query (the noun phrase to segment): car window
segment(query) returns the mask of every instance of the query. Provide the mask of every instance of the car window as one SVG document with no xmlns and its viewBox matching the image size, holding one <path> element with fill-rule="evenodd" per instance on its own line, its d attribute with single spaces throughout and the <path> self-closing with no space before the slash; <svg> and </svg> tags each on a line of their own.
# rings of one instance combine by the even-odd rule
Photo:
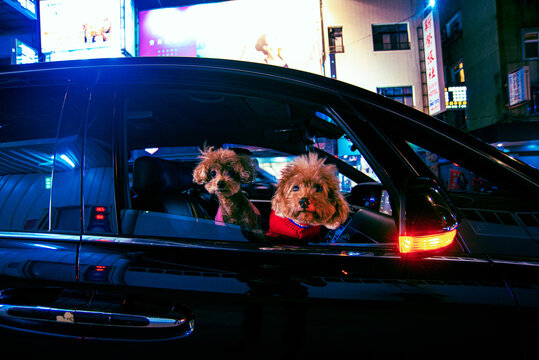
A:
<svg viewBox="0 0 539 360">
<path fill-rule="evenodd" d="M 49 231 L 49 209 L 53 177 L 52 171 L 55 166 L 58 171 L 71 167 L 67 158 L 56 152 L 58 126 L 66 94 L 66 86 L 55 86 L 46 88 L 36 87 L 0 88 L 0 97 L 2 101 L 2 109 L 0 115 L 0 229 L 5 230 Z"/>
<path fill-rule="evenodd" d="M 434 178 L 438 184 L 446 190 L 458 219 L 458 238 L 464 251 L 504 256 L 534 256 L 537 252 L 537 239 L 539 239 L 539 217 L 535 195 L 526 177 L 521 177 L 511 169 L 522 170 L 523 174 L 534 173 L 523 168 L 526 166 L 518 163 L 493 149 L 488 145 L 468 135 L 457 132 L 448 125 L 420 114 L 407 113 L 405 108 L 402 112 L 388 111 L 372 103 L 361 100 L 352 100 L 359 112 L 383 133 L 421 178 Z M 365 191 L 362 196 L 368 203 L 369 191 Z M 376 208 L 381 197 L 377 196 L 372 206 Z"/>
<path fill-rule="evenodd" d="M 480 251 L 495 254 L 503 254 L 507 255 L 516 254 L 533 254 L 539 228 L 539 214 L 537 210 L 537 204 L 515 194 L 515 189 L 499 182 L 489 174 L 485 174 L 474 167 L 472 162 L 468 162 L 465 168 L 455 160 L 450 161 L 438 153 L 426 149 L 409 142 L 408 144 L 419 157 L 448 192 L 454 204 L 459 210 L 461 215 L 459 231 L 468 248 L 472 251 Z"/>
<path fill-rule="evenodd" d="M 440 155 L 422 148 L 410 142 L 409 146 L 419 155 L 421 159 L 429 168 L 433 175 L 435 175 L 446 189 L 452 192 L 464 192 L 490 194 L 503 193 L 504 189 L 499 186 L 493 179 L 488 179 L 479 175 L 472 171 L 446 159 Z"/>
<path fill-rule="evenodd" d="M 122 234 L 136 236 L 156 236 L 170 239 L 179 238 L 242 242 L 265 240 L 273 207 L 271 203 L 284 168 L 302 155 L 312 153 L 335 167 L 338 192 L 348 197 L 355 185 L 363 183 L 379 183 L 378 177 L 333 118 L 332 111 L 322 104 L 297 100 L 198 90 L 185 90 L 171 86 L 156 87 L 137 86 L 123 89 L 119 92 L 122 111 L 122 122 L 126 132 L 124 161 L 127 165 L 126 187 L 129 200 L 120 212 Z M 202 160 L 201 152 L 209 148 L 231 150 L 238 154 L 247 155 L 256 170 L 251 182 L 241 183 L 241 190 L 247 197 L 259 215 L 260 231 L 250 232 L 219 217 L 220 205 L 217 195 L 195 179 L 195 169 Z M 329 234 L 329 229 L 324 229 L 324 234 Z"/>
</svg>

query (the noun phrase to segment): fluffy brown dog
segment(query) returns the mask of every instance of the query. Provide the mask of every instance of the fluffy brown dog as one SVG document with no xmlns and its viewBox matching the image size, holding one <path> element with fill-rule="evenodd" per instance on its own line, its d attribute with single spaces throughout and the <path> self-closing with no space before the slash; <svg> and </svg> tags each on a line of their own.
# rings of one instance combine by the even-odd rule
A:
<svg viewBox="0 0 539 360">
<path fill-rule="evenodd" d="M 241 155 L 229 149 L 216 149 L 209 147 L 201 151 L 200 162 L 195 168 L 193 172 L 193 181 L 199 185 L 203 185 L 208 192 L 217 196 L 219 202 L 219 206 L 215 220 L 238 225 L 244 228 L 254 230 L 259 229 L 260 225 L 260 214 L 258 210 L 247 198 L 241 190 L 241 184 L 253 181 L 255 177 L 255 170 L 251 163 L 250 157 L 246 155 Z"/>
<path fill-rule="evenodd" d="M 334 165 L 324 165 L 324 159 L 319 159 L 315 153 L 310 153 L 297 158 L 283 169 L 281 178 L 277 186 L 276 192 L 272 199 L 272 212 L 270 216 L 270 227 L 267 235 L 276 237 L 295 238 L 311 241 L 321 241 L 321 226 L 331 229 L 336 229 L 341 223 L 347 219 L 349 212 L 349 207 L 339 190 L 339 183 Z"/>
</svg>

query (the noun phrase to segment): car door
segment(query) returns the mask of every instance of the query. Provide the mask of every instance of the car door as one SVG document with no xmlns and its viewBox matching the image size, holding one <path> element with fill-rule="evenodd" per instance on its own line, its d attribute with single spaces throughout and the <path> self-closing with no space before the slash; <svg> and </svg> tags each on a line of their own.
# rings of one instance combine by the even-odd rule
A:
<svg viewBox="0 0 539 360">
<path fill-rule="evenodd" d="M 463 357 L 508 354 L 520 356 L 515 300 L 487 257 L 468 255 L 459 238 L 439 256 L 401 256 L 397 250 L 397 233 L 407 205 L 404 194 L 427 188 L 410 186 L 423 171 L 405 158 L 392 140 L 371 123 L 377 119 L 364 116 L 334 89 L 306 84 L 258 66 L 252 71 L 234 70 L 231 64 L 178 66 L 103 68 L 92 96 L 86 129 L 83 192 L 83 233 L 78 264 L 80 286 L 90 296 L 84 317 L 87 354 L 100 354 L 104 348 L 115 353 L 158 354 L 175 351 L 184 356 L 214 355 L 245 358 L 313 357 L 361 354 L 366 356 L 411 355 L 426 357 L 442 349 L 446 355 Z M 353 212 L 362 221 L 346 223 L 317 243 L 275 243 L 235 226 L 215 221 L 211 198 L 193 183 L 191 166 L 206 143 L 248 148 L 266 169 L 279 169 L 283 163 L 307 150 L 323 154 L 327 162 L 337 164 L 342 184 L 373 182 L 387 191 L 386 207 L 373 207 L 365 202 L 352 200 Z M 378 225 L 373 233 L 362 225 L 370 220 Z M 359 172 L 360 155 L 370 165 Z M 173 202 L 173 210 L 163 204 Z M 339 143 L 346 151 L 339 154 Z"/>
<path fill-rule="evenodd" d="M 72 329 L 62 325 L 69 321 L 69 312 L 86 299 L 77 288 L 77 256 L 81 233 L 80 209 L 81 199 L 82 138 L 89 93 L 87 87 L 89 73 L 84 75 L 68 71 L 44 72 L 35 71 L 26 72 L 19 68 L 12 74 L 1 74 L 0 157 L 0 208 L 1 216 L 0 230 L 0 326 L 2 333 L 2 346 L 20 348 L 22 354 L 36 349 L 23 345 L 31 339 L 36 344 L 52 343 L 59 340 L 58 334 L 69 338 L 73 334 Z"/>
<path fill-rule="evenodd" d="M 518 309 L 515 315 L 520 337 L 515 343 L 521 345 L 525 355 L 534 357 L 534 338 L 538 335 L 533 325 L 538 319 L 537 307 L 539 296 L 537 285 L 537 261 L 539 254 L 538 231 L 539 171 L 499 151 L 492 146 L 422 114 L 412 115 L 414 111 L 395 103 L 392 111 L 382 110 L 375 103 L 368 104 L 363 100 L 359 100 L 358 106 L 364 114 L 380 119 L 377 126 L 409 160 L 421 175 L 434 177 L 449 197 L 459 217 L 458 240 L 467 253 L 487 259 L 505 285 L 510 290 Z"/>
</svg>

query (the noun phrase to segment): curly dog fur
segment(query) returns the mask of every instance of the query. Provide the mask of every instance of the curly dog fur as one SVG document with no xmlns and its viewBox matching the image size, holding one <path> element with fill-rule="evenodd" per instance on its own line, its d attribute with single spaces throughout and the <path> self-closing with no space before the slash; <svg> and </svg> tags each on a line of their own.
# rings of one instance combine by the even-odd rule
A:
<svg viewBox="0 0 539 360">
<path fill-rule="evenodd" d="M 248 155 L 238 154 L 232 150 L 228 149 L 210 147 L 201 150 L 200 161 L 193 171 L 193 181 L 199 185 L 203 185 L 208 192 L 217 196 L 219 203 L 219 209 L 216 220 L 221 220 L 219 214 L 222 214 L 222 221 L 227 223 L 239 225 L 243 228 L 254 230 L 260 228 L 259 211 L 254 207 L 241 190 L 241 184 L 252 182 L 255 177 L 255 170 L 251 163 L 251 159 Z"/>
<path fill-rule="evenodd" d="M 324 159 L 320 159 L 314 152 L 307 155 L 303 155 L 297 158 L 283 169 L 275 194 L 272 199 L 272 215 L 270 219 L 270 228 L 268 235 L 283 235 L 290 236 L 295 234 L 299 237 L 303 236 L 300 231 L 291 233 L 292 226 L 296 226 L 300 229 L 306 229 L 313 226 L 305 236 L 317 235 L 321 226 L 331 229 L 335 229 L 348 218 L 349 207 L 339 190 L 339 181 L 336 175 L 337 168 L 333 165 L 326 165 Z M 290 220 L 289 226 L 282 220 L 284 219 Z M 283 226 L 291 228 L 283 231 Z"/>
</svg>

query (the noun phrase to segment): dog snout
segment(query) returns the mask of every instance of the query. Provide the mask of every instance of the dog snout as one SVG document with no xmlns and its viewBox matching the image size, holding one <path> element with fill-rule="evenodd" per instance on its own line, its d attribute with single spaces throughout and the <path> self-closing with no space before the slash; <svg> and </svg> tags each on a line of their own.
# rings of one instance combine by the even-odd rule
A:
<svg viewBox="0 0 539 360">
<path fill-rule="evenodd" d="M 308 208 L 311 203 L 310 199 L 309 199 L 305 197 L 299 200 L 299 204 L 301 208 L 306 209 Z"/>
<path fill-rule="evenodd" d="M 226 186 L 226 182 L 223 180 L 219 180 L 217 183 L 218 188 L 221 189 L 225 188 Z"/>
</svg>

